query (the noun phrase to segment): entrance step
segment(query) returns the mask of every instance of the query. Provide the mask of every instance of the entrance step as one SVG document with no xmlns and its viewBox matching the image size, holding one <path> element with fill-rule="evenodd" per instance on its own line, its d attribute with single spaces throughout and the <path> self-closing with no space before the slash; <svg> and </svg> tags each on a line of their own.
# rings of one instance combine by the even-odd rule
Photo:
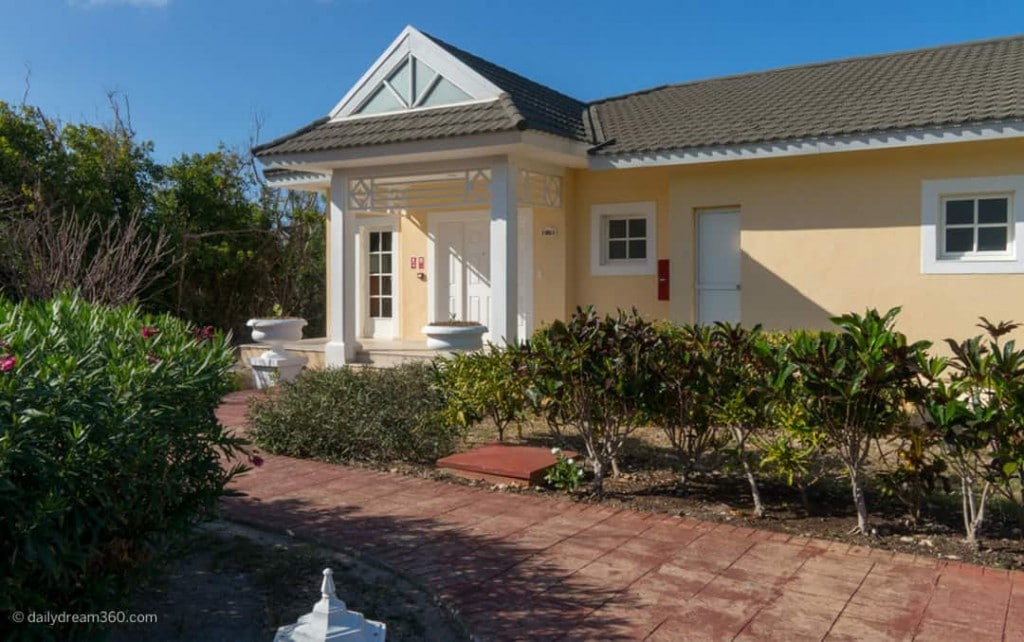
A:
<svg viewBox="0 0 1024 642">
<path fill-rule="evenodd" d="M 356 357 L 356 362 L 376 367 L 389 367 L 411 361 L 430 361 L 438 355 L 438 351 L 425 349 L 379 350 L 370 349 L 357 352 Z"/>
<path fill-rule="evenodd" d="M 556 458 L 548 448 L 497 444 L 491 444 L 439 459 L 436 464 L 439 468 L 468 479 L 481 480 L 496 484 L 505 484 L 521 486 L 537 486 L 543 484 L 546 473 L 556 462 Z M 575 457 L 576 453 L 566 451 L 562 453 L 567 457 Z"/>
</svg>

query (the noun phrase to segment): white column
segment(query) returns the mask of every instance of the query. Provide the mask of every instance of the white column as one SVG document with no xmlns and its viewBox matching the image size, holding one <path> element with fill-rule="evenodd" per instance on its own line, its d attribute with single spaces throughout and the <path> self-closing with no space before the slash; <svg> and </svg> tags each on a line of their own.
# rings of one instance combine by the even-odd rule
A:
<svg viewBox="0 0 1024 642">
<path fill-rule="evenodd" d="M 491 307 L 489 334 L 494 344 L 514 344 L 517 338 L 518 268 L 518 169 L 511 159 L 504 157 L 493 163 L 491 170 L 490 251 Z"/>
<path fill-rule="evenodd" d="M 355 216 L 348 206 L 348 181 L 344 172 L 336 170 L 332 173 L 329 211 L 330 221 L 330 253 L 328 259 L 330 270 L 330 315 L 328 331 L 328 342 L 325 349 L 325 361 L 328 366 L 338 366 L 353 362 L 358 348 L 355 336 L 355 321 L 356 299 L 355 285 L 356 271 Z"/>
</svg>

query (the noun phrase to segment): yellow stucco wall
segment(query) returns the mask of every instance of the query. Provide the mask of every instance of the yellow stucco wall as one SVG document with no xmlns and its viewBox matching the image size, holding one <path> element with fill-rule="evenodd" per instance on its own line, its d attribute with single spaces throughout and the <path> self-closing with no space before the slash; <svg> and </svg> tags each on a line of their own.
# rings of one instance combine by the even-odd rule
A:
<svg viewBox="0 0 1024 642">
<path fill-rule="evenodd" d="M 741 305 L 743 323 L 763 323 L 767 328 L 826 327 L 832 314 L 903 305 L 900 328 L 914 338 L 938 340 L 948 336 L 965 337 L 976 333 L 975 323 L 981 314 L 991 319 L 1024 319 L 1024 275 L 923 275 L 920 268 L 921 180 L 1024 174 L 1024 141 L 994 141 L 875 151 L 632 170 L 584 171 L 576 173 L 570 242 L 575 283 L 570 284 L 571 305 L 593 303 L 602 311 L 635 305 L 649 315 L 694 321 L 694 213 L 704 208 L 738 207 L 741 213 L 742 284 Z M 590 206 L 596 204 L 648 200 L 657 202 L 657 257 L 672 259 L 672 301 L 656 302 L 656 276 L 615 277 L 590 275 Z"/>
</svg>

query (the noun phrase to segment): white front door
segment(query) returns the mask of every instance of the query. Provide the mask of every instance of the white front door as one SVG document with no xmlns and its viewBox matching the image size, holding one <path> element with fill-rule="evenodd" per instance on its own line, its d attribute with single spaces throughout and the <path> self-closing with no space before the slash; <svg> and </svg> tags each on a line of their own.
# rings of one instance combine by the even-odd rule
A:
<svg viewBox="0 0 1024 642">
<path fill-rule="evenodd" d="M 719 321 L 737 323 L 741 321 L 740 294 L 741 283 L 740 216 L 739 211 L 708 211 L 698 213 L 697 224 L 697 320 L 699 324 L 709 324 Z"/>
<path fill-rule="evenodd" d="M 366 312 L 363 325 L 363 335 L 372 338 L 393 338 L 396 334 L 395 315 L 396 311 L 395 292 L 395 235 L 392 229 L 366 229 L 363 234 L 365 237 L 364 254 L 366 258 L 365 269 L 366 278 L 363 308 Z"/>
<path fill-rule="evenodd" d="M 472 221 L 448 221 L 439 223 L 437 229 L 437 271 L 436 280 L 438 287 L 435 318 L 439 321 L 452 319 L 462 321 L 475 321 L 487 326 L 490 320 L 491 289 L 490 284 L 490 271 L 489 220 Z"/>
</svg>

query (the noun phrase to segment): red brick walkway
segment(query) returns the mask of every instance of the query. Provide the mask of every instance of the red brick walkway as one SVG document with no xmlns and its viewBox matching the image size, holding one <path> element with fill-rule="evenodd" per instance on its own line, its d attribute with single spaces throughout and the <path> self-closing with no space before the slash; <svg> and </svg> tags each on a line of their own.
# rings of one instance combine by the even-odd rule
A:
<svg viewBox="0 0 1024 642">
<path fill-rule="evenodd" d="M 264 466 L 238 479 L 234 486 L 248 496 L 224 500 L 228 518 L 360 550 L 423 582 L 460 613 L 475 634 L 484 640 L 561 639 L 692 641 L 707 640 L 847 640 L 1024 641 L 1024 574 L 931 560 L 849 545 L 731 526 L 536 497 L 507 494 L 372 471 L 268 455 Z M 225 425 L 243 426 L 246 392 L 229 397 L 218 413 Z"/>
</svg>

